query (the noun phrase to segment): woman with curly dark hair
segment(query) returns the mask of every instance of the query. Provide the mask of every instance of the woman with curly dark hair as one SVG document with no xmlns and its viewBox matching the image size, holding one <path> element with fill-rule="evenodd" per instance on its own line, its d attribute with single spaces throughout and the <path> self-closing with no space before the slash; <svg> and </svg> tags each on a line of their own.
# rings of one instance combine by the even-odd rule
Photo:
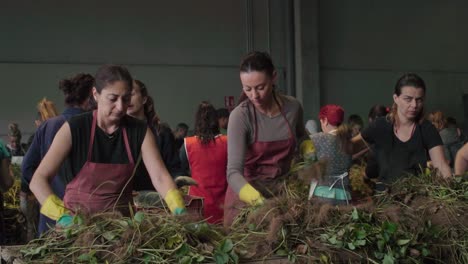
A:
<svg viewBox="0 0 468 264">
<path fill-rule="evenodd" d="M 64 79 L 59 82 L 59 89 L 64 93 L 64 101 L 66 108 L 62 114 L 51 118 L 45 118 L 51 116 L 50 111 L 46 111 L 44 102 L 40 103 L 38 107 L 41 117 L 42 124 L 40 125 L 35 134 L 32 142 L 22 164 L 22 193 L 28 193 L 32 195 L 29 189 L 29 184 L 36 169 L 47 152 L 57 132 L 64 123 L 72 117 L 90 110 L 93 104 L 90 102 L 91 92 L 94 82 L 94 78 L 91 74 L 80 73 L 70 78 Z M 65 162 L 58 172 L 51 184 L 53 192 L 62 199 L 63 198 L 66 184 L 71 180 L 67 179 L 70 169 L 68 162 Z M 41 214 L 39 220 L 38 232 L 42 233 L 48 230 L 48 226 L 55 226 L 55 221 Z"/>
<path fill-rule="evenodd" d="M 198 186 L 191 186 L 189 190 L 190 195 L 198 196 L 204 198 L 204 217 L 211 223 L 221 224 L 223 220 L 223 212 L 226 189 L 228 185 L 226 176 L 227 158 L 227 136 L 220 134 L 216 110 L 210 103 L 203 101 L 198 107 L 195 117 L 195 136 L 184 138 L 184 148 L 182 148 L 180 154 L 183 167 L 189 168 L 192 178 L 197 181 Z"/>
</svg>

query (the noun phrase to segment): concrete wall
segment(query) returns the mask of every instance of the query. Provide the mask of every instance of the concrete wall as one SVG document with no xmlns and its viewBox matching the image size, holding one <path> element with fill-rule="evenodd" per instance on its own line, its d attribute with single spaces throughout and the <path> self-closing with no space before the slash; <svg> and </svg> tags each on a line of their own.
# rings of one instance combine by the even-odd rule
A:
<svg viewBox="0 0 468 264">
<path fill-rule="evenodd" d="M 155 100 L 157 111 L 171 126 L 183 121 L 192 126 L 194 110 L 201 100 L 209 100 L 218 107 L 224 106 L 224 96 L 233 95 L 237 99 L 241 89 L 238 74 L 238 66 L 241 56 L 251 49 L 266 50 L 270 51 L 281 74 L 280 87 L 287 92 L 288 54 L 286 32 L 286 19 L 287 1 L 275 0 L 217 0 L 196 1 L 186 0 L 164 1 L 112 1 L 108 0 L 98 1 L 87 0 L 71 2 L 54 0 L 40 1 L 5 1 L 0 9 L 0 31 L 3 35 L 0 45 L 0 73 L 2 81 L 2 90 L 0 100 L 0 135 L 6 134 L 8 121 L 17 121 L 25 136 L 34 131 L 33 121 L 36 116 L 35 104 L 44 96 L 54 101 L 61 111 L 63 98 L 58 88 L 58 80 L 82 72 L 94 73 L 99 65 L 106 63 L 126 64 L 134 76 L 146 83 Z"/>
<path fill-rule="evenodd" d="M 444 1 L 403 0 L 385 1 L 362 0 L 358 1 L 346 0 L 321 0 L 319 4 L 319 27 L 321 104 L 336 103 L 343 105 L 348 114 L 357 113 L 366 118 L 370 106 L 377 103 L 391 105 L 392 99 L 393 87 L 403 72 L 416 72 L 426 81 L 427 89 L 426 111 L 441 110 L 461 121 L 463 117 L 462 95 L 468 91 L 468 54 L 465 49 L 468 45 L 468 36 L 465 31 L 468 20 L 468 2 L 460 0 Z"/>
</svg>

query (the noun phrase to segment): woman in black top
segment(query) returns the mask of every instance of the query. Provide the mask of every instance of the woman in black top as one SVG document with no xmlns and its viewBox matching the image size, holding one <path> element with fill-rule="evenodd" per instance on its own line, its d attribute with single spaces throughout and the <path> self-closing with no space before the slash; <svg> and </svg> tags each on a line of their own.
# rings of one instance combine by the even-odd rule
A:
<svg viewBox="0 0 468 264">
<path fill-rule="evenodd" d="M 138 119 L 146 121 L 148 126 L 154 134 L 161 156 L 165 165 L 172 177 L 176 176 L 180 167 L 180 161 L 175 146 L 175 140 L 172 131 L 162 128 L 157 124 L 153 123 L 155 119 L 158 119 L 154 107 L 154 101 L 148 93 L 148 90 L 143 82 L 139 80 L 134 80 L 130 103 L 127 110 L 127 114 Z M 137 167 L 134 180 L 134 190 L 140 191 L 143 190 L 155 190 L 150 177 L 144 165 L 140 163 Z"/>
<path fill-rule="evenodd" d="M 135 159 L 141 155 L 155 187 L 164 198 L 172 212 L 177 214 L 185 212 L 185 206 L 182 198 L 163 163 L 156 147 L 154 136 L 145 123 L 126 115 L 127 108 L 130 101 L 133 80 L 127 69 L 121 66 L 111 65 L 105 65 L 98 70 L 92 92 L 97 104 L 97 110 L 90 113 L 75 116 L 64 124 L 57 133 L 51 146 L 33 176 L 30 187 L 42 206 L 41 213 L 54 220 L 60 225 L 68 226 L 72 223 L 69 211 L 76 213 L 78 209 L 93 213 L 116 209 L 126 214 L 132 198 L 131 193 L 131 185 L 129 180 L 135 167 Z M 72 180 L 67 185 L 63 201 L 54 194 L 49 183 L 62 163 L 67 158 L 71 162 Z"/>
<path fill-rule="evenodd" d="M 425 167 L 430 156 L 433 166 L 439 170 L 442 176 L 447 177 L 451 176 L 451 171 L 445 159 L 441 139 L 436 129 L 431 123 L 424 119 L 423 106 L 426 88 L 423 80 L 415 74 L 405 74 L 398 81 L 395 87 L 393 98 L 394 102 L 391 112 L 388 116 L 378 118 L 352 140 L 356 143 L 363 141 L 373 145 L 379 169 L 379 180 L 388 184 L 393 182 L 405 174 L 417 174 L 421 168 Z"/>
</svg>

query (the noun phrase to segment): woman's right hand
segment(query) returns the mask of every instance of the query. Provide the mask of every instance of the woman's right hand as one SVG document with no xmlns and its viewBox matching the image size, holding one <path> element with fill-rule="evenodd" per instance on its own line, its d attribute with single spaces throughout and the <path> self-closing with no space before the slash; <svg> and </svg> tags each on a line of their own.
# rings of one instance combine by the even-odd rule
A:
<svg viewBox="0 0 468 264">
<path fill-rule="evenodd" d="M 265 199 L 264 198 L 253 186 L 247 183 L 240 189 L 239 196 L 240 200 L 252 206 L 261 205 L 263 204 Z"/>
<path fill-rule="evenodd" d="M 66 215 L 70 216 L 69 212 L 65 207 L 63 202 L 59 197 L 54 194 L 50 194 L 45 200 L 40 210 L 40 213 L 44 215 L 53 220 L 59 221 Z M 64 221 L 65 223 L 65 220 L 61 220 Z"/>
</svg>

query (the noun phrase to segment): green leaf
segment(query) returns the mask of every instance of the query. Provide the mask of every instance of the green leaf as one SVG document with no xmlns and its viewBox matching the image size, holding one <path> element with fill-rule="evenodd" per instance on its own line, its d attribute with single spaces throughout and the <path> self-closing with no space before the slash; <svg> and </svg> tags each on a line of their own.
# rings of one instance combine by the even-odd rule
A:
<svg viewBox="0 0 468 264">
<path fill-rule="evenodd" d="M 398 241 L 397 239 L 397 244 L 398 246 L 402 246 L 407 244 L 412 240 L 408 239 L 399 239 Z"/>
<path fill-rule="evenodd" d="M 166 244 L 167 247 L 170 248 L 174 248 L 175 246 L 176 245 L 182 242 L 182 240 L 179 234 L 175 234 L 174 236 L 168 238 Z"/>
<path fill-rule="evenodd" d="M 347 245 L 350 250 L 355 250 L 356 248 L 354 244 L 352 243 L 348 243 Z"/>
<path fill-rule="evenodd" d="M 328 242 L 332 244 L 332 245 L 336 245 L 337 243 L 337 238 L 335 234 L 334 236 L 333 236 L 327 240 L 329 241 Z"/>
<path fill-rule="evenodd" d="M 384 251 L 385 241 L 383 240 L 378 240 L 377 243 L 378 248 L 379 252 L 383 252 Z"/>
<path fill-rule="evenodd" d="M 190 264 L 192 263 L 192 259 L 191 256 L 184 256 L 179 262 L 179 264 Z"/>
<path fill-rule="evenodd" d="M 81 215 L 75 215 L 73 218 L 73 224 L 81 225 L 85 222 L 84 221 Z"/>
<path fill-rule="evenodd" d="M 352 214 L 352 219 L 356 221 L 357 220 L 359 220 L 359 216 L 358 212 L 356 208 L 354 208 Z"/>
<path fill-rule="evenodd" d="M 143 212 L 139 211 L 134 215 L 134 220 L 139 224 L 141 224 L 145 217 L 145 214 Z"/>
<path fill-rule="evenodd" d="M 89 262 L 91 260 L 92 256 L 91 256 L 87 253 L 83 253 L 85 254 L 80 254 L 82 255 L 78 256 L 77 260 L 83 262 Z"/>
<path fill-rule="evenodd" d="M 205 257 L 203 255 L 197 254 L 195 258 L 194 258 L 197 263 L 203 262 L 205 259 Z"/>
<path fill-rule="evenodd" d="M 229 253 L 233 248 L 233 243 L 231 239 L 226 239 L 226 241 L 225 239 L 221 245 L 221 251 L 225 253 Z"/>
<path fill-rule="evenodd" d="M 359 246 L 365 246 L 366 244 L 366 240 L 362 239 L 358 239 L 360 240 L 356 240 L 354 243 L 354 245 Z"/>
<path fill-rule="evenodd" d="M 152 259 L 152 256 L 148 254 L 145 254 L 143 260 L 145 264 L 151 263 Z"/>
<path fill-rule="evenodd" d="M 216 264 L 223 264 L 228 263 L 229 259 L 229 255 L 225 253 L 221 252 L 216 252 L 214 256 Z"/>
<path fill-rule="evenodd" d="M 320 263 L 325 263 L 325 264 L 329 263 L 329 259 L 328 256 L 327 256 L 323 254 L 321 254 L 320 257 Z"/>
<path fill-rule="evenodd" d="M 249 232 L 250 231 L 254 231 L 256 229 L 256 225 L 252 223 L 248 225 Z"/>
<path fill-rule="evenodd" d="M 400 252 L 401 256 L 405 256 L 407 251 L 407 246 L 404 246 L 400 248 Z"/>
<path fill-rule="evenodd" d="M 233 252 L 232 251 L 229 255 L 232 261 L 237 264 L 238 262 L 239 264 L 239 258 L 237 254 Z"/>
<path fill-rule="evenodd" d="M 374 251 L 374 254 L 377 259 L 383 259 L 384 255 L 384 254 L 380 252 Z"/>
<path fill-rule="evenodd" d="M 394 264 L 394 257 L 390 255 L 386 254 L 385 254 L 382 264 Z"/>
<path fill-rule="evenodd" d="M 280 249 L 276 251 L 275 254 L 279 256 L 287 256 L 288 254 L 288 252 L 284 249 Z"/>
<path fill-rule="evenodd" d="M 424 247 L 422 250 L 422 255 L 425 257 L 429 256 L 430 252 L 427 248 Z"/>
<path fill-rule="evenodd" d="M 356 233 L 356 238 L 358 239 L 362 239 L 366 238 L 367 234 L 365 230 L 358 230 Z"/>
<path fill-rule="evenodd" d="M 336 247 L 343 248 L 344 246 L 344 245 L 343 241 L 338 241 L 337 240 Z"/>
<path fill-rule="evenodd" d="M 112 231 L 108 231 L 102 234 L 102 236 L 108 241 L 113 241 L 116 237 L 116 233 L 115 235 Z"/>
<path fill-rule="evenodd" d="M 321 241 L 328 241 L 329 237 L 329 235 L 327 234 L 321 234 L 320 237 Z"/>
<path fill-rule="evenodd" d="M 189 247 L 184 243 L 176 252 L 176 256 L 178 257 L 182 257 L 186 255 L 188 255 L 188 254 L 190 251 Z"/>
<path fill-rule="evenodd" d="M 387 221 L 385 222 L 384 222 L 383 226 L 384 232 L 391 234 L 392 234 L 396 232 L 398 227 L 397 224 Z"/>
</svg>

